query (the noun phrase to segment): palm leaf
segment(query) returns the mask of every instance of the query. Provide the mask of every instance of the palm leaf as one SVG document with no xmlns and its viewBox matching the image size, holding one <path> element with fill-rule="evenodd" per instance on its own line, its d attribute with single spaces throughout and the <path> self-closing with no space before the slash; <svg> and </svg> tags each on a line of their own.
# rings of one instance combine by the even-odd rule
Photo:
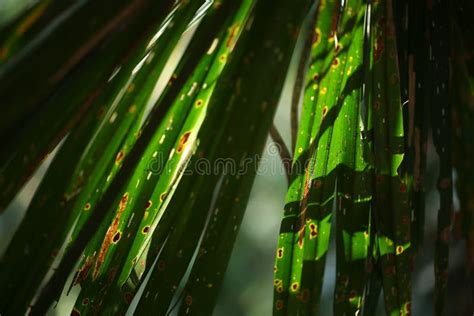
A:
<svg viewBox="0 0 474 316">
<path fill-rule="evenodd" d="M 383 280 L 388 313 L 402 311 L 409 302 L 409 280 L 408 251 L 398 253 L 399 263 L 392 259 L 399 244 L 407 248 L 409 235 L 404 231 L 395 233 L 406 218 L 403 212 L 405 205 L 403 192 L 393 197 L 405 183 L 399 184 L 398 169 L 403 148 L 400 143 L 403 138 L 399 89 L 397 85 L 396 61 L 389 60 L 383 48 L 388 47 L 392 58 L 396 57 L 396 47 L 390 37 L 384 44 L 385 33 L 394 27 L 385 18 L 391 17 L 384 3 L 374 4 L 368 10 L 355 1 L 349 1 L 342 10 L 336 6 L 331 8 L 325 3 L 320 3 L 319 14 L 327 10 L 333 17 L 333 31 L 328 42 L 335 46 L 333 55 L 326 53 L 331 64 L 329 72 L 322 64 L 311 65 L 318 81 L 322 70 L 321 81 L 308 87 L 304 107 L 315 101 L 314 115 L 311 144 L 307 141 L 305 147 L 297 147 L 295 162 L 299 154 L 307 150 L 309 162 L 306 168 L 306 174 L 296 178 L 296 191 L 290 187 L 289 195 L 291 199 L 287 205 L 287 212 L 283 221 L 276 261 L 274 313 L 315 313 L 321 289 L 325 254 L 329 245 L 329 235 L 333 207 L 337 218 L 336 232 L 337 272 L 334 306 L 334 313 L 338 315 L 351 314 L 361 310 L 364 301 L 369 307 L 378 296 L 369 299 L 368 291 L 369 275 L 354 272 L 363 271 L 376 264 L 371 258 L 373 250 L 382 263 L 382 268 L 399 267 L 394 274 L 384 275 Z M 363 25 L 364 14 L 370 25 L 370 54 L 370 58 L 365 57 Z M 392 203 L 392 211 L 382 212 L 381 204 Z M 375 191 L 371 168 L 375 171 L 377 186 Z M 370 154 L 368 144 L 373 140 L 374 155 Z M 312 88 L 319 89 L 319 94 L 311 98 Z M 377 236 L 378 249 L 370 244 L 375 240 L 373 236 Z M 384 86 L 388 82 L 395 82 L 394 88 Z M 361 105 L 365 103 L 371 105 L 368 110 Z M 372 139 L 373 129 L 379 131 Z M 298 219 L 295 215 L 295 210 L 299 210 Z M 369 61 L 374 64 L 361 66 Z M 300 135 L 308 135 L 303 129 Z M 372 201 L 374 193 L 376 197 L 374 205 Z M 316 27 L 318 39 L 320 29 Z M 305 123 L 300 129 L 307 128 Z M 376 293 L 376 287 L 370 290 Z"/>
<path fill-rule="evenodd" d="M 44 158 L 56 145 L 85 111 L 90 104 L 88 100 L 92 99 L 101 85 L 105 84 L 115 66 L 128 55 L 122 53 L 126 48 L 134 46 L 134 38 L 142 36 L 143 30 L 149 28 L 155 16 L 149 11 L 151 4 L 137 4 L 124 9 L 117 2 L 115 10 L 125 10 L 116 18 L 128 26 L 124 36 L 113 32 L 100 51 L 94 53 L 82 64 L 80 69 L 73 70 L 73 66 L 81 61 L 92 48 L 105 40 L 105 36 L 112 32 L 105 27 L 104 34 L 98 33 L 96 38 L 89 39 L 92 26 L 83 29 L 83 35 L 78 34 L 77 41 L 71 46 L 72 52 L 57 52 L 58 46 L 54 44 L 65 36 L 70 36 L 67 26 L 58 26 L 59 30 L 49 32 L 43 41 L 39 43 L 33 48 L 25 48 L 26 58 L 27 62 L 15 59 L 0 67 L 0 77 L 6 82 L 0 89 L 0 95 L 4 103 L 13 105 L 4 111 L 0 125 L 0 133 L 19 131 L 13 140 L 8 142 L 4 151 L 0 157 L 0 164 L 4 181 L 8 184 L 0 196 L 0 209 L 4 209 L 19 189 L 29 178 L 34 170 Z M 73 10 L 71 20 L 65 19 L 65 23 L 69 23 L 74 29 L 84 14 L 91 10 L 95 12 L 99 9 L 81 5 Z M 108 14 L 98 17 L 97 23 L 111 23 L 110 19 L 114 18 L 114 10 L 110 10 Z M 59 53 L 67 65 L 61 67 L 61 59 L 53 59 L 49 63 L 44 60 Z M 56 84 L 65 77 L 58 92 L 48 98 Z M 158 19 L 167 6 L 166 2 L 161 6 L 156 5 Z M 76 45 L 86 45 L 78 56 L 73 55 Z M 32 77 L 29 73 L 30 69 L 40 69 L 45 72 Z M 29 90 L 29 93 L 18 93 L 19 86 Z M 29 128 L 21 129 L 22 124 L 26 124 Z M 63 107 L 67 101 L 70 107 Z M 127 18 L 130 13 L 133 19 Z M 35 51 L 40 49 L 41 55 Z M 37 103 L 42 105 L 32 106 Z"/>
<path fill-rule="evenodd" d="M 7 253 L 14 253 L 16 248 L 32 248 L 31 252 L 23 256 L 22 260 L 31 257 L 44 259 L 36 259 L 36 268 L 28 267 L 30 278 L 30 289 L 26 299 L 31 299 L 35 288 L 43 278 L 48 268 L 51 264 L 50 260 L 59 250 L 73 224 L 77 218 L 77 214 L 85 208 L 84 204 L 80 205 L 69 211 L 75 204 L 78 193 L 82 191 L 84 182 L 89 181 L 89 176 L 99 157 L 103 156 L 108 139 L 114 135 L 118 124 L 122 131 L 139 112 L 130 110 L 130 104 L 124 104 L 118 107 L 112 103 L 114 91 L 119 91 L 120 84 L 124 85 L 124 78 L 120 81 L 120 75 L 106 83 L 107 87 L 96 88 L 92 79 L 91 88 L 95 88 L 88 100 L 77 98 L 78 105 L 84 100 L 86 109 L 90 107 L 88 119 L 83 120 L 81 124 L 74 129 L 59 154 L 60 158 L 56 159 L 28 211 L 27 220 L 23 222 L 17 234 L 18 238 L 13 240 Z M 63 99 L 71 93 L 69 88 L 64 90 L 63 96 L 53 100 L 51 109 L 47 111 L 48 116 L 37 126 L 25 132 L 26 145 L 35 140 L 27 137 L 27 133 L 38 133 L 38 128 L 43 128 L 51 119 L 55 120 L 55 114 L 63 105 Z M 123 44 L 121 40 L 117 39 L 104 47 L 104 52 L 99 52 L 84 75 L 80 76 L 78 80 L 90 79 L 90 74 L 95 68 L 102 64 L 104 54 L 109 55 L 117 49 L 121 48 Z M 11 263 L 21 259 L 12 255 L 7 255 L 3 265 L 16 269 Z M 30 244 L 30 240 L 24 238 L 34 232 L 43 237 L 36 240 L 37 244 Z M 101 74 L 104 84 L 113 72 L 113 68 L 109 67 L 108 72 Z M 5 269 L 4 276 L 10 279 L 11 284 L 21 285 L 10 276 L 10 269 Z M 135 57 L 136 61 L 130 61 L 131 66 L 143 58 L 144 53 L 140 50 Z M 25 271 L 19 268 L 15 270 L 18 277 L 25 278 Z M 45 225 L 38 229 L 37 225 L 41 220 L 54 226 Z M 69 172 L 73 180 L 68 182 L 69 177 L 63 177 L 65 169 Z M 48 250 L 38 246 L 43 243 L 48 240 Z M 23 297 L 17 293 L 16 297 L 24 306 Z M 51 191 L 50 185 L 57 185 L 58 191 Z M 44 151 L 45 144 L 38 143 L 38 148 Z M 148 45 L 148 41 L 144 42 L 142 50 Z M 88 144 L 90 139 L 94 139 L 96 143 Z M 116 144 L 120 138 L 115 134 Z M 126 55 L 121 57 L 125 60 L 129 59 Z M 81 156 L 76 153 L 84 151 Z M 57 217 L 59 211 L 62 217 Z"/>
</svg>

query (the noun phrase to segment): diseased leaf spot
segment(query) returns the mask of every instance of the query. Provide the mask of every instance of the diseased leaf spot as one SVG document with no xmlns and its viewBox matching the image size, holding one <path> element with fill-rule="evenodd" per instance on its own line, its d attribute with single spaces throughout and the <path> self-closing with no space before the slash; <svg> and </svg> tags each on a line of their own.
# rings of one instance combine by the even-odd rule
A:
<svg viewBox="0 0 474 316">
<path fill-rule="evenodd" d="M 310 239 L 316 238 L 318 236 L 317 225 L 313 223 L 312 222 L 309 226 L 310 230 Z"/>
<path fill-rule="evenodd" d="M 380 59 L 382 54 L 384 50 L 384 39 L 381 35 L 377 37 L 374 49 L 374 60 L 377 61 Z"/>
<path fill-rule="evenodd" d="M 84 298 L 82 301 L 82 305 L 83 305 L 85 306 L 89 304 L 89 298 Z"/>
<path fill-rule="evenodd" d="M 71 316 L 80 316 L 81 314 L 78 309 L 74 308 L 71 313 Z"/>
<path fill-rule="evenodd" d="M 301 248 L 303 248 L 304 240 L 305 230 L 306 226 L 303 226 L 298 232 L 298 246 Z"/>
<path fill-rule="evenodd" d="M 80 270 L 78 271 L 77 276 L 75 279 L 74 284 L 79 284 L 84 280 L 86 279 L 92 266 L 93 262 L 93 257 L 88 257 Z"/>
<path fill-rule="evenodd" d="M 400 191 L 401 193 L 405 193 L 407 191 L 407 187 L 406 184 L 402 183 L 400 185 Z"/>
<path fill-rule="evenodd" d="M 142 229 L 142 231 L 145 235 L 146 234 L 149 232 L 150 226 L 148 225 L 146 226 Z"/>
<path fill-rule="evenodd" d="M 121 202 L 120 208 L 125 207 L 125 204 L 128 200 L 129 195 L 127 191 L 122 197 Z"/>
<path fill-rule="evenodd" d="M 91 209 L 91 204 L 90 203 L 86 203 L 84 207 L 84 211 L 87 211 Z"/>
<path fill-rule="evenodd" d="M 105 115 L 106 111 L 106 107 L 103 106 L 98 110 L 97 115 L 100 119 L 101 118 Z"/>
<path fill-rule="evenodd" d="M 125 301 L 128 305 L 131 304 L 131 303 L 133 299 L 133 293 L 129 292 L 126 292 L 124 295 L 124 299 Z"/>
<path fill-rule="evenodd" d="M 187 131 L 189 132 L 184 133 L 181 138 L 180 140 L 176 151 L 179 153 L 181 153 L 183 150 L 185 146 L 189 139 L 191 132 Z"/>
<path fill-rule="evenodd" d="M 411 303 L 407 302 L 406 304 L 405 302 L 405 312 L 408 314 L 412 313 L 411 312 Z"/>
<path fill-rule="evenodd" d="M 284 305 L 282 300 L 277 300 L 275 304 L 276 309 L 279 310 L 283 309 L 283 307 Z"/>
<path fill-rule="evenodd" d="M 235 43 L 235 38 L 237 35 L 239 30 L 239 26 L 240 25 L 236 24 L 234 25 L 233 25 L 230 31 L 230 35 L 226 43 L 226 47 L 229 48 Z"/>
<path fill-rule="evenodd" d="M 291 289 L 294 293 L 295 292 L 297 291 L 299 287 L 299 283 L 298 282 L 294 282 L 293 284 L 292 282 Z"/>
<path fill-rule="evenodd" d="M 162 203 L 165 199 L 167 195 L 167 193 L 165 192 L 161 194 L 160 196 L 160 200 Z"/>
<path fill-rule="evenodd" d="M 310 293 L 308 289 L 305 289 L 301 292 L 300 297 L 301 301 L 303 302 L 307 302 L 309 299 Z"/>
<path fill-rule="evenodd" d="M 402 246 L 398 246 L 396 249 L 396 251 L 397 255 L 401 254 L 404 250 L 404 247 Z"/>
<path fill-rule="evenodd" d="M 189 306 L 191 305 L 193 301 L 192 296 L 188 295 L 187 295 L 185 299 L 185 304 Z"/>
<path fill-rule="evenodd" d="M 120 233 L 118 230 L 118 226 L 122 215 L 126 207 L 127 202 L 129 197 L 129 192 L 125 192 L 120 201 L 119 208 L 115 217 L 111 225 L 107 231 L 106 235 L 99 252 L 94 271 L 93 276 L 94 280 L 96 278 L 100 268 L 105 260 L 105 256 L 107 252 L 111 242 L 116 243 L 120 238 Z"/>
<path fill-rule="evenodd" d="M 120 163 L 122 160 L 124 156 L 124 152 L 122 151 L 123 150 L 119 151 L 116 157 L 115 162 L 116 164 L 120 164 Z"/>
<path fill-rule="evenodd" d="M 313 47 L 317 46 L 320 43 L 321 39 L 321 32 L 319 28 L 316 28 L 314 33 L 313 42 Z"/>
<path fill-rule="evenodd" d="M 148 200 L 146 204 L 145 210 L 151 209 L 150 208 L 152 205 L 152 201 L 150 200 Z"/>
<path fill-rule="evenodd" d="M 122 232 L 118 231 L 114 234 L 112 241 L 113 243 L 117 243 L 120 239 L 121 237 L 121 233 Z"/>
<path fill-rule="evenodd" d="M 325 105 L 322 110 L 322 116 L 323 118 L 327 115 L 328 109 L 327 105 L 326 107 Z"/>
<path fill-rule="evenodd" d="M 277 251 L 277 258 L 280 259 L 283 257 L 284 252 L 284 248 L 282 247 L 280 248 L 278 248 Z"/>
<path fill-rule="evenodd" d="M 350 299 L 352 300 L 353 299 L 356 297 L 356 293 L 353 289 L 350 293 L 349 298 Z"/>
<path fill-rule="evenodd" d="M 204 100 L 200 99 L 196 101 L 195 106 L 198 108 L 202 106 L 203 102 L 203 101 Z"/>
</svg>

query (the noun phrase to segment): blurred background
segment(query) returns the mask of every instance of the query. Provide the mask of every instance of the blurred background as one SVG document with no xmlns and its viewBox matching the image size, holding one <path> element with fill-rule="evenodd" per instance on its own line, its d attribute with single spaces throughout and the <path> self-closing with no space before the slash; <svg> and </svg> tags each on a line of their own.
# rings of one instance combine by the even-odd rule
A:
<svg viewBox="0 0 474 316">
<path fill-rule="evenodd" d="M 273 294 L 273 267 L 279 229 L 287 186 L 286 179 L 279 155 L 270 149 L 271 141 L 269 138 L 262 157 L 261 172 L 257 175 L 242 226 L 239 233 L 214 315 L 238 316 L 245 315 L 254 316 L 271 315 Z M 414 315 L 433 315 L 433 292 L 434 280 L 433 257 L 439 197 L 435 187 L 438 167 L 437 160 L 433 158 L 434 150 L 430 142 L 426 176 L 424 180 L 427 188 L 426 202 L 425 243 L 417 258 L 413 279 L 413 299 L 412 310 Z M 465 244 L 461 241 L 452 240 L 446 315 L 473 315 L 473 305 L 470 286 L 465 270 Z M 7 210 L 0 217 L 0 258 L 4 252 L 30 201 L 55 152 L 53 152 L 15 199 Z M 292 90 L 296 69 L 296 57 L 292 63 L 274 122 L 287 144 L 290 144 L 290 107 Z M 331 315 L 335 275 L 335 263 L 334 240 L 328 255 L 324 287 L 319 315 Z M 25 8 L 36 1 L 30 0 L 0 0 L 0 27 L 12 19 Z M 69 297 L 63 297 L 51 315 L 69 315 L 78 289 L 71 292 Z M 165 74 L 158 84 L 156 91 L 158 95 L 167 80 Z M 168 67 L 168 72 L 172 70 L 179 56 L 179 49 Z M 378 315 L 383 315 L 383 304 L 380 300 Z M 298 46 L 294 57 L 298 55 L 302 47 Z M 459 205 L 455 196 L 455 211 Z M 186 40 L 181 44 L 181 50 Z"/>
</svg>

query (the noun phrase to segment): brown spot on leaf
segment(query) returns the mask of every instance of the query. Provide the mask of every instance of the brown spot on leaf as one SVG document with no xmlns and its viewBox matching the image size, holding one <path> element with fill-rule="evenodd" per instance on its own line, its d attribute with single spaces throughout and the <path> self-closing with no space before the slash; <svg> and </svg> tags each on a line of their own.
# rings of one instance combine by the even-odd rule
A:
<svg viewBox="0 0 474 316">
<path fill-rule="evenodd" d="M 313 36 L 313 46 L 317 46 L 320 43 L 321 39 L 321 32 L 319 28 L 316 28 Z"/>
<path fill-rule="evenodd" d="M 119 163 L 123 160 L 124 154 L 124 153 L 121 149 L 121 152 L 120 150 L 116 156 L 115 163 L 117 164 L 121 164 Z"/>
<path fill-rule="evenodd" d="M 121 233 L 122 232 L 118 231 L 114 234 L 112 241 L 113 243 L 117 243 L 120 239 L 121 237 Z"/>
<path fill-rule="evenodd" d="M 96 278 L 100 268 L 104 261 L 106 255 L 111 243 L 117 241 L 113 241 L 117 238 L 120 238 L 120 233 L 117 237 L 118 228 L 120 221 L 121 217 L 126 207 L 126 204 L 128 200 L 129 195 L 127 191 L 122 197 L 120 201 L 118 210 L 116 215 L 112 223 L 107 231 L 106 235 L 102 243 L 96 263 L 94 270 L 93 278 Z"/>
<path fill-rule="evenodd" d="M 326 106 L 324 106 L 322 111 L 322 115 L 323 119 L 327 114 L 328 110 L 328 107 Z"/>
<path fill-rule="evenodd" d="M 310 230 L 310 239 L 314 238 L 318 236 L 317 225 L 313 223 L 312 222 L 309 226 Z"/>
<path fill-rule="evenodd" d="M 356 296 L 356 292 L 353 290 L 352 290 L 349 295 L 349 299 L 354 299 Z"/>
<path fill-rule="evenodd" d="M 277 300 L 275 304 L 275 306 L 277 310 L 281 310 L 283 307 L 283 301 L 281 300 Z"/>
<path fill-rule="evenodd" d="M 295 292 L 297 291 L 299 287 L 299 283 L 298 282 L 294 282 L 293 284 L 292 282 L 291 289 L 294 293 Z"/>
<path fill-rule="evenodd" d="M 146 210 L 150 209 L 150 208 L 152 205 L 152 201 L 150 200 L 148 200 L 146 204 L 145 209 Z"/>
<path fill-rule="evenodd" d="M 298 241 L 298 245 L 301 249 L 303 247 L 304 239 L 304 237 L 306 226 L 303 224 L 302 228 L 298 231 L 298 236 L 299 236 Z"/>
<path fill-rule="evenodd" d="M 226 47 L 229 48 L 233 46 L 235 42 L 235 39 L 238 33 L 239 29 L 239 25 L 237 24 L 234 24 L 230 30 L 230 35 L 226 43 Z"/>
<path fill-rule="evenodd" d="M 74 285 L 79 284 L 86 279 L 92 266 L 93 262 L 93 257 L 91 256 L 89 256 L 85 261 L 83 265 L 79 270 L 76 277 L 75 278 Z"/>
<path fill-rule="evenodd" d="M 300 296 L 300 300 L 303 302 L 307 302 L 309 299 L 310 295 L 310 291 L 308 289 L 304 289 L 301 293 Z"/>
<path fill-rule="evenodd" d="M 402 183 L 400 185 L 400 191 L 401 193 L 405 193 L 407 191 L 407 187 L 406 184 Z"/>
<path fill-rule="evenodd" d="M 284 252 L 284 248 L 282 247 L 280 248 L 278 248 L 277 251 L 277 258 L 280 259 L 283 257 Z"/>
<path fill-rule="evenodd" d="M 167 193 L 165 192 L 161 194 L 160 196 L 160 200 L 162 203 L 165 199 L 167 195 Z"/>
<path fill-rule="evenodd" d="M 396 251 L 397 255 L 402 253 L 404 249 L 404 247 L 402 246 L 398 246 L 396 249 Z"/>
<path fill-rule="evenodd" d="M 134 297 L 133 293 L 129 292 L 126 292 L 124 295 L 124 299 L 125 301 L 128 305 L 131 304 L 131 303 L 133 299 L 133 295 Z"/>
<path fill-rule="evenodd" d="M 184 133 L 181 138 L 180 140 L 177 148 L 177 152 L 180 153 L 182 152 L 185 146 L 189 139 L 190 134 L 191 132 L 187 131 L 189 132 Z"/>
<path fill-rule="evenodd" d="M 378 61 L 381 57 L 382 54 L 384 50 L 384 37 L 380 35 L 379 35 L 376 40 L 375 46 L 374 49 L 374 61 Z"/>
</svg>

